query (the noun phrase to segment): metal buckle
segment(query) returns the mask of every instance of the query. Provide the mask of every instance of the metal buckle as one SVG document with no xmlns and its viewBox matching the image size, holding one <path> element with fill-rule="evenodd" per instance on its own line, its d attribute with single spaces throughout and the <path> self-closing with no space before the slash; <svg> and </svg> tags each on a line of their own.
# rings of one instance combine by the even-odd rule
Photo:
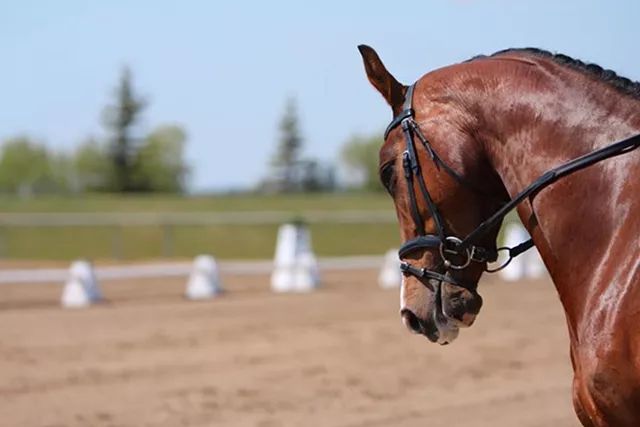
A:
<svg viewBox="0 0 640 427">
<path fill-rule="evenodd" d="M 471 260 L 475 262 L 481 263 L 488 262 L 487 258 L 486 249 L 479 247 L 475 246 L 471 246 Z"/>
<path fill-rule="evenodd" d="M 446 246 L 448 242 L 452 243 L 458 247 L 462 242 L 462 240 L 454 236 L 449 236 L 444 238 L 440 245 L 439 249 L 440 255 L 443 261 L 445 268 L 449 269 L 450 268 L 456 270 L 461 270 L 469 266 L 472 260 L 475 250 L 474 248 L 465 248 L 464 253 L 454 249 L 448 249 Z M 463 263 L 458 265 L 454 264 L 446 257 L 445 253 L 460 255 L 466 255 L 466 259 Z"/>
<path fill-rule="evenodd" d="M 485 268 L 485 272 L 492 273 L 497 272 L 505 268 L 509 265 L 513 258 L 513 256 L 511 256 L 510 249 L 509 247 L 501 247 L 497 249 L 498 253 L 502 251 L 507 251 L 509 255 L 508 259 L 500 265 L 497 267 L 493 269 L 488 268 L 488 264 Z"/>
</svg>

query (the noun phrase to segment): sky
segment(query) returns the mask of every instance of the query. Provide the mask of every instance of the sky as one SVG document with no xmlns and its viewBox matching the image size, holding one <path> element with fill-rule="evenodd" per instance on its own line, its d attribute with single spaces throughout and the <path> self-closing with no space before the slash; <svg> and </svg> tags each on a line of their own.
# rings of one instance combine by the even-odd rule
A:
<svg viewBox="0 0 640 427">
<path fill-rule="evenodd" d="M 352 135 L 380 133 L 391 118 L 391 111 L 366 79 L 357 45 L 364 43 L 375 48 L 390 71 L 405 84 L 436 68 L 509 47 L 539 47 L 599 64 L 634 80 L 640 80 L 639 28 L 640 0 L 489 0 L 321 1 L 250 1 L 68 0 L 48 1 L 16 0 L 0 4 L 0 50 L 3 65 L 0 81 L 0 140 L 24 133 L 45 142 L 53 150 L 70 151 L 89 136 L 103 136 L 100 121 L 102 108 L 112 100 L 112 93 L 123 65 L 132 68 L 136 90 L 150 102 L 139 129 L 143 132 L 165 123 L 179 123 L 189 135 L 186 157 L 191 167 L 190 190 L 196 192 L 248 188 L 265 175 L 278 138 L 278 124 L 288 97 L 297 99 L 305 155 L 327 161 L 338 160 L 341 147 Z"/>
</svg>

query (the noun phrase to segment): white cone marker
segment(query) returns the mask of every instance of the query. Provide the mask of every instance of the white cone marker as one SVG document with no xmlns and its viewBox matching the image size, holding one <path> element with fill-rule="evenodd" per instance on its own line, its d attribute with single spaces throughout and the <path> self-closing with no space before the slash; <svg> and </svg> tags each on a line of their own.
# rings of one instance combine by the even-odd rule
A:
<svg viewBox="0 0 640 427">
<path fill-rule="evenodd" d="M 271 289 L 275 292 L 308 292 L 318 287 L 320 282 L 318 264 L 311 248 L 310 234 L 306 226 L 299 224 L 284 224 L 279 228 L 274 261 L 274 268 L 271 278 Z"/>
<path fill-rule="evenodd" d="M 209 255 L 200 255 L 195 258 L 192 270 L 188 280 L 185 294 L 188 299 L 195 300 L 200 300 L 213 298 L 222 291 L 222 288 L 219 277 L 217 264 L 214 258 Z"/>
<path fill-rule="evenodd" d="M 61 299 L 61 305 L 66 308 L 75 308 L 86 307 L 102 299 L 101 293 L 99 287 L 92 265 L 89 261 L 83 260 L 77 260 L 72 263 L 69 270 L 69 277 L 64 287 Z"/>
<path fill-rule="evenodd" d="M 541 258 L 536 248 L 533 248 L 513 259 L 508 266 L 499 272 L 502 279 L 506 281 L 518 281 L 527 278 L 541 278 L 546 270 Z M 505 231 L 505 238 L 504 245 L 510 247 L 514 247 L 530 238 L 529 234 L 523 226 L 517 223 L 511 223 L 506 226 Z"/>
<path fill-rule="evenodd" d="M 400 269 L 400 264 L 401 262 L 399 258 L 397 249 L 390 249 L 385 255 L 382 267 L 379 274 L 378 279 L 379 286 L 384 289 L 392 289 L 401 287 L 402 277 L 402 273 Z"/>
</svg>

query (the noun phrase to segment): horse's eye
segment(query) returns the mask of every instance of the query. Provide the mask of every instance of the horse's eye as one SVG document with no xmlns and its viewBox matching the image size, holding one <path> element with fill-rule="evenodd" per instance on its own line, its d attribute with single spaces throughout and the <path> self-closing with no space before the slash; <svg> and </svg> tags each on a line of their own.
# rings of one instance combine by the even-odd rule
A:
<svg viewBox="0 0 640 427">
<path fill-rule="evenodd" d="M 380 170 L 380 178 L 383 185 L 389 194 L 390 194 L 392 197 L 395 189 L 394 169 L 393 167 L 394 165 L 394 161 L 384 164 Z"/>
</svg>

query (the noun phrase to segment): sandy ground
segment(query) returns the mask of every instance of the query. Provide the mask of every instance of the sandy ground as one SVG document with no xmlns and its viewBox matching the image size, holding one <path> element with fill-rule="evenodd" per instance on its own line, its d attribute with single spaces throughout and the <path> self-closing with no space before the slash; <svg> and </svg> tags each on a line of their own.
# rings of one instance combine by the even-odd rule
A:
<svg viewBox="0 0 640 427">
<path fill-rule="evenodd" d="M 376 271 L 327 272 L 323 289 L 311 295 L 274 295 L 268 292 L 268 277 L 224 277 L 228 292 L 218 300 L 194 303 L 182 300 L 183 282 L 178 280 L 103 283 L 103 291 L 109 302 L 89 309 L 63 310 L 57 307 L 60 285 L 0 285 L 0 426 L 257 426 L 264 427 L 287 426 L 493 426 L 578 426 L 571 405 L 571 373 L 563 314 L 553 286 L 547 281 L 512 285 L 486 280 L 480 286 L 486 304 L 475 325 L 450 346 L 441 347 L 406 332 L 398 317 L 398 291 L 380 291 L 375 284 Z"/>
</svg>

